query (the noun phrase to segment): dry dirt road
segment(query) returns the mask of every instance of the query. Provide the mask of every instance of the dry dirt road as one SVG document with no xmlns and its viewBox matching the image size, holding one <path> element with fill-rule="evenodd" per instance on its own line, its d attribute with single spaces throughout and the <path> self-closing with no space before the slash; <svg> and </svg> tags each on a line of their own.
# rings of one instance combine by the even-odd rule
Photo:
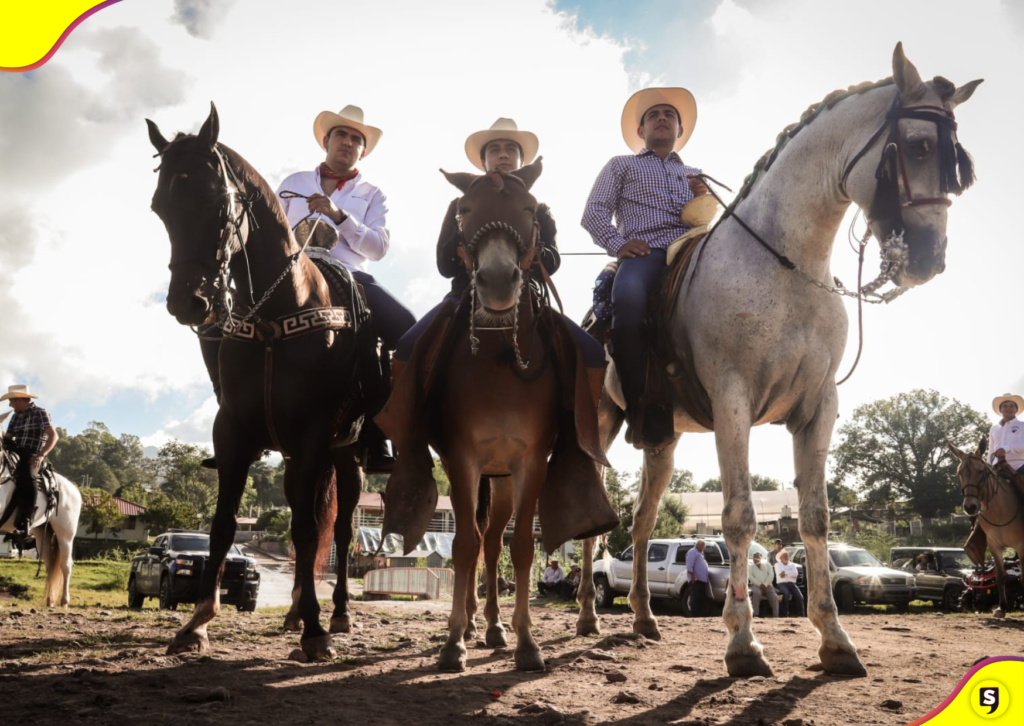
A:
<svg viewBox="0 0 1024 726">
<path fill-rule="evenodd" d="M 5 724 L 265 724 L 269 723 L 442 725 L 463 724 L 699 724 L 819 726 L 838 724 L 906 724 L 938 706 L 973 663 L 989 655 L 1019 655 L 1024 649 L 1024 620 L 1019 613 L 1001 622 L 984 616 L 926 614 L 857 614 L 843 618 L 870 671 L 866 679 L 835 678 L 814 670 L 817 636 L 807 620 L 762 620 L 755 629 L 775 668 L 775 678 L 728 679 L 722 660 L 726 635 L 720 619 L 688 620 L 672 614 L 660 615 L 664 638 L 657 643 L 630 636 L 631 615 L 621 609 L 602 614 L 602 637 L 574 638 L 574 613 L 557 607 L 534 608 L 535 635 L 548 662 L 545 673 L 517 673 L 510 652 L 470 643 L 469 667 L 464 674 L 440 674 L 434 662 L 445 633 L 446 603 L 355 603 L 360 628 L 335 637 L 338 659 L 327 663 L 301 663 L 289 659 L 299 636 L 281 633 L 281 613 L 241 614 L 228 607 L 211 627 L 212 657 L 164 655 L 165 646 L 188 613 L 85 608 L 37 613 L 16 601 L 0 599 L 0 684 Z"/>
</svg>

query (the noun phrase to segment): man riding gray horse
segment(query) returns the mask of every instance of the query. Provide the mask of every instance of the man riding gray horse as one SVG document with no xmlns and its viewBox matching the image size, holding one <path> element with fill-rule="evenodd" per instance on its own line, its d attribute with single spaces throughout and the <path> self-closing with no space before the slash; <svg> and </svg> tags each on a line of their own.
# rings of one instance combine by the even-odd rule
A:
<svg viewBox="0 0 1024 726">
<path fill-rule="evenodd" d="M 55 446 L 59 438 L 48 413 L 33 402 L 37 395 L 30 393 L 28 385 L 11 385 L 6 394 L 0 396 L 0 401 L 7 400 L 14 413 L 4 438 L 4 446 L 19 456 L 14 475 L 15 492 L 10 505 L 0 518 L 1 528 L 16 510 L 14 539 L 19 540 L 28 539 L 35 498 L 36 488 L 34 480 L 39 474 L 45 458 Z"/>
</svg>

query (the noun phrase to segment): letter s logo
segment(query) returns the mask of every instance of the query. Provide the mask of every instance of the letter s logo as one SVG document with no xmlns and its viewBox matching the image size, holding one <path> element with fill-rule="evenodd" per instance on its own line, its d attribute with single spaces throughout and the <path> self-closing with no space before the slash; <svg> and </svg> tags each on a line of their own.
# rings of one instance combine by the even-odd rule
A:
<svg viewBox="0 0 1024 726">
<path fill-rule="evenodd" d="M 982 688 L 980 692 L 981 706 L 989 708 L 989 714 L 993 713 L 998 709 L 999 703 L 999 689 L 996 687 Z"/>
</svg>

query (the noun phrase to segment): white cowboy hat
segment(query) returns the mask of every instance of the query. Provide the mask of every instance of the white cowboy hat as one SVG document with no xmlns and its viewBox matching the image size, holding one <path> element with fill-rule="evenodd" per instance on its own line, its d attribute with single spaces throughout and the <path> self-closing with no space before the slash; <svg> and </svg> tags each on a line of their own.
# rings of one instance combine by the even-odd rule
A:
<svg viewBox="0 0 1024 726">
<path fill-rule="evenodd" d="M 697 118 L 697 109 L 695 100 L 691 92 L 684 88 L 669 87 L 644 89 L 633 94 L 626 103 L 622 112 L 621 125 L 623 138 L 627 145 L 635 154 L 645 149 L 645 141 L 636 133 L 644 114 L 653 106 L 665 104 L 674 107 L 680 116 L 682 132 L 674 145 L 674 151 L 679 151 L 688 141 L 693 131 Z"/>
<path fill-rule="evenodd" d="M 363 135 L 365 142 L 364 157 L 369 155 L 383 135 L 383 130 L 364 124 L 364 114 L 362 108 L 352 105 L 348 105 L 339 112 L 323 111 L 315 118 L 313 130 L 318 145 L 325 149 L 323 141 L 331 129 L 340 126 L 350 127 L 358 131 Z"/>
<path fill-rule="evenodd" d="M 522 165 L 526 166 L 534 160 L 539 148 L 539 141 L 537 136 L 531 132 L 519 130 L 515 121 L 507 118 L 498 118 L 489 129 L 476 132 L 470 135 L 465 142 L 465 151 L 472 164 L 482 171 L 486 171 L 481 158 L 481 152 L 489 142 L 501 139 L 508 139 L 518 143 L 522 150 Z"/>
<path fill-rule="evenodd" d="M 0 401 L 18 398 L 26 398 L 28 399 L 37 398 L 36 394 L 31 394 L 27 385 L 21 384 L 9 385 L 8 392 L 0 397 Z"/>
<path fill-rule="evenodd" d="M 996 413 L 1001 415 L 1000 407 L 1003 402 L 1008 401 L 1014 402 L 1017 406 L 1017 412 L 1019 413 L 1024 412 L 1024 400 L 1021 396 L 1007 393 L 994 399 L 992 405 L 993 409 Z"/>
</svg>

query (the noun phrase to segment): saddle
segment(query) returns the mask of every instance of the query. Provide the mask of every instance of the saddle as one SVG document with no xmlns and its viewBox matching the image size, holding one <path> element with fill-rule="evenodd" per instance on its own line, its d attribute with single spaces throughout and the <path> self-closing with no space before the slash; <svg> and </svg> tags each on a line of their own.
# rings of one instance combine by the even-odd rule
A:
<svg viewBox="0 0 1024 726">
<path fill-rule="evenodd" d="M 59 489 L 54 471 L 48 461 L 44 461 L 38 474 L 31 477 L 37 493 L 43 494 L 45 505 L 43 515 L 48 520 L 56 510 L 59 503 Z M 15 486 L 14 475 L 20 457 L 18 453 L 7 450 L 3 454 L 6 459 L 6 467 L 12 477 L 8 481 L 12 487 Z M 38 496 L 34 496 L 31 510 L 28 516 L 30 524 L 36 517 L 38 506 Z M 0 518 L 6 521 L 9 517 L 6 508 Z M 14 498 L 8 503 L 8 508 L 14 506 Z"/>
<path fill-rule="evenodd" d="M 562 316 L 543 306 L 538 317 L 538 331 L 553 357 L 562 394 L 559 432 L 538 506 L 544 544 L 549 553 L 569 539 L 582 539 L 612 530 L 619 520 L 607 499 L 599 466 L 607 466 L 598 435 L 597 409 L 604 369 L 588 371 L 574 339 Z M 437 406 L 443 387 L 443 370 L 453 347 L 467 328 L 471 305 L 468 292 L 457 305 L 452 299 L 443 306 L 416 343 L 409 363 L 396 373 L 392 395 L 374 422 L 394 441 L 400 455 L 386 487 L 383 532 L 402 535 L 407 548 L 415 547 L 425 532 L 437 505 L 437 487 L 432 475 L 433 463 L 427 447 L 432 446 L 444 459 L 445 443 L 430 422 L 437 420 Z"/>
</svg>

